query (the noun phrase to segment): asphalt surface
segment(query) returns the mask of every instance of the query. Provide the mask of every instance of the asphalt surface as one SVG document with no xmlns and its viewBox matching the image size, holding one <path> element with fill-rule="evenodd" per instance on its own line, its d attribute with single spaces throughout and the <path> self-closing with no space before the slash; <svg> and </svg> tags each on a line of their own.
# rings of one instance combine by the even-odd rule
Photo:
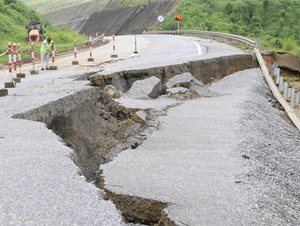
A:
<svg viewBox="0 0 300 226">
<path fill-rule="evenodd" d="M 119 194 L 126 194 L 169 203 L 165 213 L 179 225 L 245 225 L 247 221 L 244 202 L 247 198 L 244 191 L 235 181 L 234 175 L 244 171 L 243 160 L 230 157 L 232 150 L 236 149 L 239 143 L 235 133 L 241 116 L 240 105 L 247 100 L 249 91 L 252 85 L 258 82 L 262 76 L 260 70 L 252 69 L 231 75 L 215 83 L 210 87 L 211 91 L 218 92 L 221 96 L 212 98 L 203 98 L 187 101 L 177 107 L 169 109 L 167 116 L 158 118 L 162 123 L 162 128 L 151 136 L 141 146 L 134 150 L 129 150 L 122 153 L 112 162 L 101 166 L 105 180 L 105 188 Z"/>
<path fill-rule="evenodd" d="M 44 71 L 37 75 L 27 75 L 17 87 L 9 90 L 9 95 L 0 99 L 0 172 L 1 176 L 0 199 L 0 225 L 123 225 L 121 218 L 113 203 L 103 200 L 100 190 L 77 174 L 77 168 L 68 156 L 73 151 L 64 145 L 58 137 L 41 123 L 10 118 L 12 115 L 41 106 L 86 88 L 87 81 L 74 81 L 74 76 L 84 74 L 90 66 L 111 60 L 110 56 L 112 52 L 112 42 L 107 45 L 95 49 L 94 54 L 97 62 L 88 64 L 86 60 L 89 56 L 88 50 L 78 55 L 81 66 L 70 66 L 73 56 L 61 58 L 57 63 L 59 71 Z M 233 130 L 238 112 L 234 111 L 236 105 L 245 99 L 247 87 L 254 81 L 250 79 L 259 74 L 250 75 L 247 71 L 241 74 L 249 84 L 240 84 L 243 88 L 229 89 L 231 85 L 238 81 L 227 81 L 226 87 L 215 87 L 220 92 L 234 95 L 234 100 L 227 95 L 218 98 L 193 100 L 179 107 L 170 110 L 169 115 L 163 120 L 165 128 L 157 133 L 166 139 L 160 143 L 160 147 L 156 149 L 155 133 L 142 147 L 136 151 L 145 150 L 140 156 L 135 156 L 136 160 L 148 153 L 149 149 L 158 150 L 167 150 L 158 152 L 158 156 L 172 157 L 173 148 L 167 148 L 174 140 L 176 128 L 170 131 L 175 122 L 187 130 L 182 134 L 184 139 L 178 137 L 186 147 L 192 147 L 187 149 L 187 154 L 196 157 L 201 155 L 195 145 L 200 138 L 202 142 L 196 144 L 201 149 L 206 149 L 205 158 L 200 162 L 204 163 L 210 159 L 217 157 L 212 163 L 222 171 L 221 175 L 216 175 L 211 171 L 211 182 L 207 179 L 204 183 L 211 183 L 209 189 L 202 189 L 203 193 L 213 194 L 223 202 L 222 206 L 226 206 L 225 200 L 235 204 L 235 200 L 243 197 L 238 191 L 227 198 L 222 192 L 219 196 L 216 192 L 219 185 L 226 189 L 235 189 L 231 176 L 238 168 L 239 162 L 232 161 L 229 168 L 227 154 L 222 152 L 235 144 Z M 160 65 L 167 65 L 193 60 L 244 53 L 243 51 L 226 45 L 201 39 L 201 51 L 199 55 L 199 47 L 189 39 L 200 40 L 196 38 L 169 37 L 165 36 L 138 36 L 139 54 L 133 56 L 134 44 L 134 36 L 125 36 L 115 39 L 116 49 L 120 61 L 114 64 L 106 65 L 104 73 L 133 68 L 153 67 Z M 155 183 L 146 189 L 144 195 L 154 199 L 153 192 L 157 194 L 161 191 L 159 198 L 176 203 L 183 203 L 184 199 L 191 200 L 194 206 L 195 210 L 199 210 L 195 201 L 201 192 L 192 186 L 183 194 L 182 190 L 185 183 L 200 183 L 200 177 L 205 178 L 205 173 L 194 171 L 195 167 L 200 167 L 199 162 L 182 157 L 184 164 L 177 169 L 171 168 L 165 170 L 175 181 L 166 184 L 160 177 L 161 182 L 172 188 L 170 194 L 164 195 L 165 189 L 156 190 Z M 138 195 L 151 179 L 139 184 L 135 183 L 136 188 L 132 189 L 130 180 L 121 192 Z M 205 110 L 207 106 L 214 110 L 223 109 L 222 115 L 216 116 L 220 123 L 214 123 L 206 118 Z M 132 151 L 127 151 L 111 163 L 122 169 L 122 160 L 127 155 L 132 155 Z M 110 165 L 106 165 L 107 181 L 112 180 L 111 174 L 121 179 L 115 183 L 123 183 L 123 179 L 115 171 L 107 172 Z M 191 115 L 185 117 L 181 123 L 177 115 L 186 108 Z M 167 209 L 171 216 L 181 210 L 177 204 Z M 179 158 L 164 159 L 163 165 L 176 160 L 178 164 L 182 163 Z M 186 218 L 184 222 L 194 222 L 191 216 L 195 212 L 185 213 Z M 148 177 L 152 171 L 154 177 L 158 173 L 149 165 Z M 203 202 L 214 204 L 214 197 L 209 197 Z M 184 177 L 179 178 L 181 174 L 180 169 L 188 171 Z M 148 160 L 141 160 L 144 164 L 136 163 L 146 168 Z M 5 72 L 0 77 L 1 84 L 7 76 Z M 213 145 L 213 152 L 208 151 L 210 141 Z M 24 65 L 23 71 L 28 71 L 31 67 Z M 202 133 L 203 139 L 193 135 Z M 220 216 L 225 214 L 217 206 Z M 188 137 L 193 137 L 189 143 L 185 142 Z M 182 194 L 176 200 L 177 192 Z M 194 127 L 195 123 L 201 123 L 198 127 Z M 179 142 L 176 150 L 181 149 Z M 205 138 L 210 138 L 209 142 L 205 142 Z M 217 126 L 221 127 L 220 131 L 216 130 Z M 205 134 L 201 131 L 211 131 Z M 100 70 L 96 66 L 93 70 Z M 218 186 L 211 184 L 216 182 Z M 170 199 L 172 192 L 174 196 Z M 205 214 L 212 214 L 207 211 Z M 165 130 L 165 135 L 161 134 Z M 180 156 L 179 152 L 175 154 Z"/>
</svg>

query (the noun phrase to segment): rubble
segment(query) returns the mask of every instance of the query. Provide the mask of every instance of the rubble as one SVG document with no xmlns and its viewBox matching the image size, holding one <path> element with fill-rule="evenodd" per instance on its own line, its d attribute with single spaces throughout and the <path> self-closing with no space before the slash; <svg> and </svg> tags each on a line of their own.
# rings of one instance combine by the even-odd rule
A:
<svg viewBox="0 0 300 226">
<path fill-rule="evenodd" d="M 152 77 L 134 82 L 131 87 L 125 94 L 124 96 L 129 98 L 140 99 L 148 99 L 152 98 L 154 99 L 161 95 L 164 91 L 164 87 L 161 82 L 161 80 L 154 76 L 152 76 Z"/>
</svg>

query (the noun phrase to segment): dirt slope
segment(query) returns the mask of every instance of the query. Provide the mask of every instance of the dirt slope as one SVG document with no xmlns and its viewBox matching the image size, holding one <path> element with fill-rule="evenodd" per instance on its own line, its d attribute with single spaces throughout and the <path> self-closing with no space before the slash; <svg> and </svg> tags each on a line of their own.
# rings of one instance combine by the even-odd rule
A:
<svg viewBox="0 0 300 226">
<path fill-rule="evenodd" d="M 123 4 L 127 1 L 117 0 L 97 0 L 77 5 L 53 12 L 41 15 L 51 23 L 57 26 L 65 25 L 80 33 L 84 33 L 87 35 L 93 35 L 97 32 L 103 34 L 110 35 L 115 34 L 115 35 L 140 33 L 144 30 L 150 30 L 154 28 L 157 23 L 156 19 L 159 14 L 166 15 L 175 10 L 180 3 L 180 0 L 154 0 L 148 4 L 146 0 L 141 0 L 136 7 L 129 7 L 132 1 L 125 8 Z M 104 8 L 107 10 L 102 10 Z"/>
<path fill-rule="evenodd" d="M 80 33 L 84 33 L 87 35 L 95 35 L 96 32 L 101 33 L 105 33 L 105 35 L 114 35 L 137 34 L 142 33 L 143 30 L 149 30 L 153 29 L 156 23 L 156 19 L 159 14 L 165 15 L 179 2 L 171 0 L 166 0 L 168 1 L 154 2 L 147 5 L 142 5 L 135 7 L 118 8 L 113 10 L 102 11 L 93 13 L 86 22 L 80 32 Z"/>
<path fill-rule="evenodd" d="M 104 7 L 110 1 L 108 0 L 100 0 L 98 1 L 93 1 L 77 5 L 60 10 L 53 12 L 42 14 L 42 16 L 52 24 L 55 25 L 61 24 L 65 24 L 80 19 L 87 18 L 93 13 L 98 10 L 99 10 Z"/>
</svg>

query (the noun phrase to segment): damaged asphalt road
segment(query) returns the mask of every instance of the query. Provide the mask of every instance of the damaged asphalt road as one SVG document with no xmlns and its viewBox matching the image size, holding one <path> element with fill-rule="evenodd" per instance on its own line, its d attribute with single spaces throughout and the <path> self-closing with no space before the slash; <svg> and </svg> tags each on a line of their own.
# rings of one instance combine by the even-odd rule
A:
<svg viewBox="0 0 300 226">
<path fill-rule="evenodd" d="M 26 77 L 15 89 L 9 90 L 9 95 L 0 99 L 0 172 L 2 176 L 0 191 L 0 225 L 32 224 L 65 225 L 127 225 L 126 220 L 146 224 L 175 225 L 298 225 L 299 192 L 297 188 L 299 183 L 298 131 L 286 123 L 281 117 L 283 113 L 267 102 L 269 94 L 259 69 L 245 70 L 226 77 L 215 58 L 221 56 L 224 63 L 228 56 L 234 56 L 232 62 L 243 55 L 244 69 L 256 66 L 247 62 L 247 53 L 233 47 L 207 40 L 201 40 L 202 45 L 208 46 L 206 55 L 198 55 L 195 44 L 188 43 L 189 54 L 185 56 L 184 47 L 180 47 L 180 52 L 172 59 L 174 49 L 168 49 L 171 40 L 180 45 L 180 38 L 165 36 L 158 42 L 148 44 L 148 40 L 159 38 L 148 36 L 138 37 L 147 47 L 140 51 L 138 58 L 128 58 L 132 53 L 130 36 L 125 36 L 126 50 L 118 52 L 123 60 L 105 67 L 105 71 L 98 73 L 103 67 L 87 71 L 73 72 L 74 67 L 62 65 L 60 71 L 49 71 Z M 120 97 L 135 82 L 143 77 L 128 77 L 124 84 L 120 83 L 119 90 L 123 84 L 126 89 L 118 93 L 110 86 L 105 92 L 98 87 L 89 87 L 84 72 L 100 75 L 146 67 L 156 73 L 172 71 L 167 75 L 158 73 L 156 77 L 165 83 L 174 75 L 186 72 L 197 64 L 209 67 L 207 62 L 211 62 L 218 77 L 209 76 L 204 84 L 196 82 L 186 87 L 171 87 L 157 99 L 140 100 L 132 99 L 100 99 L 112 93 Z M 95 51 L 94 55 L 104 59 L 111 54 L 111 44 Z M 205 92 L 201 98 L 193 96 L 192 89 Z M 158 59 L 160 48 L 168 60 Z M 207 80 L 210 84 L 209 91 L 219 95 L 207 95 Z M 239 69 L 234 63 L 227 71 Z M 153 67 L 172 65 L 161 70 Z M 88 162 L 95 156 L 99 157 L 96 161 Z M 172 67 L 173 62 L 183 66 Z M 211 61 L 201 61 L 208 57 Z M 81 63 L 87 60 L 83 56 Z M 164 42 L 169 44 L 162 48 Z M 265 155 L 260 155 L 262 149 Z"/>
<path fill-rule="evenodd" d="M 260 133 L 284 134 L 285 130 L 289 131 L 290 137 L 267 136 L 270 143 L 276 138 L 284 145 L 287 141 L 292 143 L 289 147 L 290 152 L 284 155 L 297 155 L 299 134 L 297 130 L 286 123 L 282 117 L 283 112 L 272 107 L 268 100 L 269 93 L 260 69 L 252 69 L 236 73 L 212 84 L 209 89 L 223 95 L 217 97 L 196 99 L 185 102 L 181 105 L 168 111 L 168 115 L 159 117 L 162 124 L 161 129 L 153 134 L 138 148 L 120 153 L 112 162 L 102 165 L 105 189 L 119 195 L 158 201 L 168 205 L 162 212 L 176 225 L 298 225 L 300 221 L 297 214 L 299 206 L 299 191 L 296 189 L 299 177 L 299 158 L 285 157 L 285 165 L 277 166 L 272 177 L 263 177 L 273 169 L 265 164 L 278 165 L 268 157 L 261 145 L 262 141 L 267 142 Z M 293 173 L 293 178 L 285 176 L 288 190 L 280 185 L 281 181 L 273 182 L 282 177 L 282 170 Z M 270 154 L 277 156 L 283 156 L 282 150 L 274 148 Z M 267 117 L 270 111 L 273 117 Z M 281 200 L 285 197 L 289 202 Z M 251 118 L 245 117 L 250 114 Z"/>
</svg>

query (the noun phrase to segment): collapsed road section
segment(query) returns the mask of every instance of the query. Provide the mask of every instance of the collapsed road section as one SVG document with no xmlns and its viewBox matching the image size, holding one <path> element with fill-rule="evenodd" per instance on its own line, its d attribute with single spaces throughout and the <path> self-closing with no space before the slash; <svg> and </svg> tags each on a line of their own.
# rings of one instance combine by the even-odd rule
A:
<svg viewBox="0 0 300 226">
<path fill-rule="evenodd" d="M 267 102 L 267 91 L 259 70 L 245 70 L 258 66 L 250 54 L 242 54 L 195 61 L 179 64 L 139 70 L 129 70 L 112 73 L 95 73 L 91 76 L 62 76 L 58 73 L 54 76 L 44 76 L 42 84 L 31 84 L 26 90 L 21 87 L 3 101 L 1 112 L 1 147 L 8 151 L 2 153 L 1 171 L 5 178 L 2 189 L 5 217 L 0 222 L 45 222 L 54 224 L 63 222 L 67 224 L 83 222 L 87 225 L 98 224 L 123 225 L 119 212 L 123 217 L 123 221 L 151 225 L 197 225 L 201 222 L 206 225 L 228 224 L 237 225 L 252 223 L 262 224 L 261 218 L 267 219 L 270 226 L 273 215 L 277 224 L 289 221 L 297 224 L 297 200 L 298 194 L 296 189 L 298 169 L 294 166 L 298 159 L 289 157 L 294 151 L 298 139 L 294 129 L 284 122 L 280 111 Z M 244 110 L 239 106 L 244 106 L 248 99 L 258 101 L 265 118 L 271 112 L 276 120 L 270 124 L 278 130 L 285 128 L 280 142 L 285 145 L 287 133 L 291 144 L 288 152 L 278 153 L 274 149 L 270 149 L 274 156 L 284 156 L 285 161 L 279 166 L 266 157 L 261 158 L 259 152 L 262 146 L 254 146 L 258 135 L 264 128 L 254 129 L 256 122 L 251 129 L 251 148 L 256 147 L 256 151 L 248 150 L 246 145 L 249 134 L 248 127 L 254 118 L 259 125 L 261 118 L 252 114 L 247 118 L 243 118 Z M 293 203 L 288 206 L 275 194 L 283 194 L 279 179 L 273 187 L 271 180 L 280 176 L 281 169 L 287 170 L 288 174 L 283 174 L 283 180 L 289 190 L 284 196 Z M 260 191 L 267 196 L 273 195 L 272 208 L 274 213 L 267 212 L 269 198 L 260 203 Z M 257 180 L 267 185 L 275 193 L 255 187 Z M 73 81 L 74 78 L 88 77 L 92 86 L 82 88 L 88 81 Z M 262 172 L 256 164 L 258 160 L 264 167 Z M 271 138 L 261 136 L 261 144 Z M 276 172 L 262 178 L 261 174 L 268 175 L 274 168 Z M 273 168 L 266 168 L 266 159 Z M 66 155 L 71 152 L 70 159 L 66 159 Z M 39 203 L 45 203 L 38 211 Z M 292 158 L 293 168 L 289 167 Z"/>
<path fill-rule="evenodd" d="M 18 150 L 31 150 L 25 162 L 17 157 L 8 156 L 7 163 L 12 164 L 13 158 L 17 162 L 22 162 L 23 172 L 28 174 L 33 167 L 27 162 L 37 157 L 40 149 L 46 151 L 51 150 L 49 146 L 54 134 L 48 136 L 51 130 L 62 138 L 65 145 L 61 147 L 53 141 L 55 153 L 43 153 L 43 165 L 41 166 L 38 161 L 33 161 L 37 167 L 43 170 L 33 177 L 22 176 L 24 182 L 21 187 L 29 186 L 35 192 L 30 196 L 39 197 L 40 193 L 35 191 L 43 190 L 48 191 L 44 186 L 55 188 L 57 183 L 54 175 L 51 180 L 44 176 L 42 180 L 39 176 L 44 171 L 55 170 L 49 176 L 58 170 L 47 166 L 47 158 L 54 160 L 59 152 L 60 160 L 56 163 L 65 166 L 64 156 L 67 150 L 74 149 L 74 153 L 70 157 L 80 169 L 79 174 L 85 176 L 87 181 L 94 181 L 97 186 L 105 191 L 105 196 L 99 196 L 104 204 L 104 198 L 114 201 L 115 205 L 122 214 L 126 222 L 137 222 L 145 224 L 153 224 L 158 223 L 162 225 L 171 222 L 163 211 L 168 203 L 149 199 L 120 195 L 110 192 L 104 187 L 103 178 L 101 174 L 100 165 L 111 161 L 119 153 L 125 150 L 138 148 L 146 140 L 148 135 L 160 128 L 160 123 L 157 117 L 165 114 L 170 107 L 178 105 L 182 100 L 194 98 L 210 94 L 205 86 L 195 78 L 191 81 L 180 83 L 179 87 L 168 86 L 168 82 L 171 81 L 172 75 L 168 76 L 168 80 L 162 80 L 162 75 L 158 73 L 158 77 L 150 77 L 152 82 L 146 84 L 155 84 L 145 97 L 145 92 L 138 91 L 139 84 L 136 79 L 137 86 L 133 85 L 132 78 L 128 77 L 128 89 L 107 85 L 102 89 L 98 87 L 87 87 L 83 90 L 78 89 L 87 81 L 74 81 L 67 77 L 51 78 L 42 85 L 36 85 L 29 89 L 33 91 L 22 89 L 14 94 L 20 98 L 22 106 L 27 102 L 31 104 L 23 108 L 25 112 L 11 110 L 8 103 L 6 109 L 9 114 L 14 113 L 14 118 L 31 120 L 45 123 L 50 130 L 44 129 L 41 123 L 35 124 L 39 129 L 27 134 L 19 135 L 20 142 L 14 144 Z M 46 219 L 61 211 L 63 217 L 71 218 L 60 209 L 64 206 L 72 212 L 72 191 L 67 192 L 70 197 L 70 201 L 63 204 L 59 202 L 55 205 L 46 205 L 44 211 L 48 213 Z M 24 124 L 24 129 L 32 127 L 32 122 L 25 120 L 19 120 L 7 119 L 6 126 L 10 125 L 13 129 L 16 125 Z M 116 210 L 111 210 L 107 220 L 103 220 L 107 216 L 98 219 L 110 225 L 120 225 L 123 223 L 112 223 L 114 219 L 117 219 Z M 27 215 L 28 220 L 32 219 L 36 222 L 40 222 L 35 215 L 36 210 L 32 208 L 26 209 L 32 213 Z M 41 98 L 50 92 L 55 86 L 54 98 Z M 3 133 L 6 140 L 16 137 L 11 133 Z M 168 67 L 174 69 L 174 74 L 184 65 L 177 65 Z M 29 139 L 30 135 L 38 131 L 42 136 Z M 32 188 L 31 178 L 35 178 L 39 183 Z M 11 197 L 13 201 L 8 205 L 14 207 L 11 203 L 17 203 L 20 198 Z M 57 190 L 56 194 L 61 194 L 62 201 L 66 191 Z M 144 101 L 137 100 L 133 97 L 137 92 Z M 22 213 L 15 212 L 11 209 L 17 216 L 22 218 Z M 93 221 L 92 214 L 86 214 L 90 217 L 88 223 Z M 115 101 L 120 96 L 125 103 Z M 74 195 L 80 198 L 80 192 L 74 191 Z M 3 146 L 10 150 L 9 141 Z M 51 202 L 55 202 L 56 198 L 51 196 Z M 22 202 L 26 204 L 26 198 L 22 197 Z M 102 206 L 111 205 L 110 201 Z M 150 76 L 141 76 L 140 80 Z M 92 211 L 98 209 L 96 204 Z M 137 106 L 131 105 L 137 101 Z M 92 184 L 86 184 L 90 189 Z M 74 175 L 70 178 L 80 177 Z M 148 99 L 145 105 L 144 99 Z M 5 193 L 8 197 L 11 194 Z M 238 70 L 236 64 L 234 68 Z M 33 98 L 34 93 L 37 98 Z M 21 140 L 31 140 L 27 142 Z M 47 148 L 43 149 L 45 144 Z M 61 175 L 62 179 L 66 177 Z M 100 212 L 102 208 L 98 207 Z"/>
</svg>

